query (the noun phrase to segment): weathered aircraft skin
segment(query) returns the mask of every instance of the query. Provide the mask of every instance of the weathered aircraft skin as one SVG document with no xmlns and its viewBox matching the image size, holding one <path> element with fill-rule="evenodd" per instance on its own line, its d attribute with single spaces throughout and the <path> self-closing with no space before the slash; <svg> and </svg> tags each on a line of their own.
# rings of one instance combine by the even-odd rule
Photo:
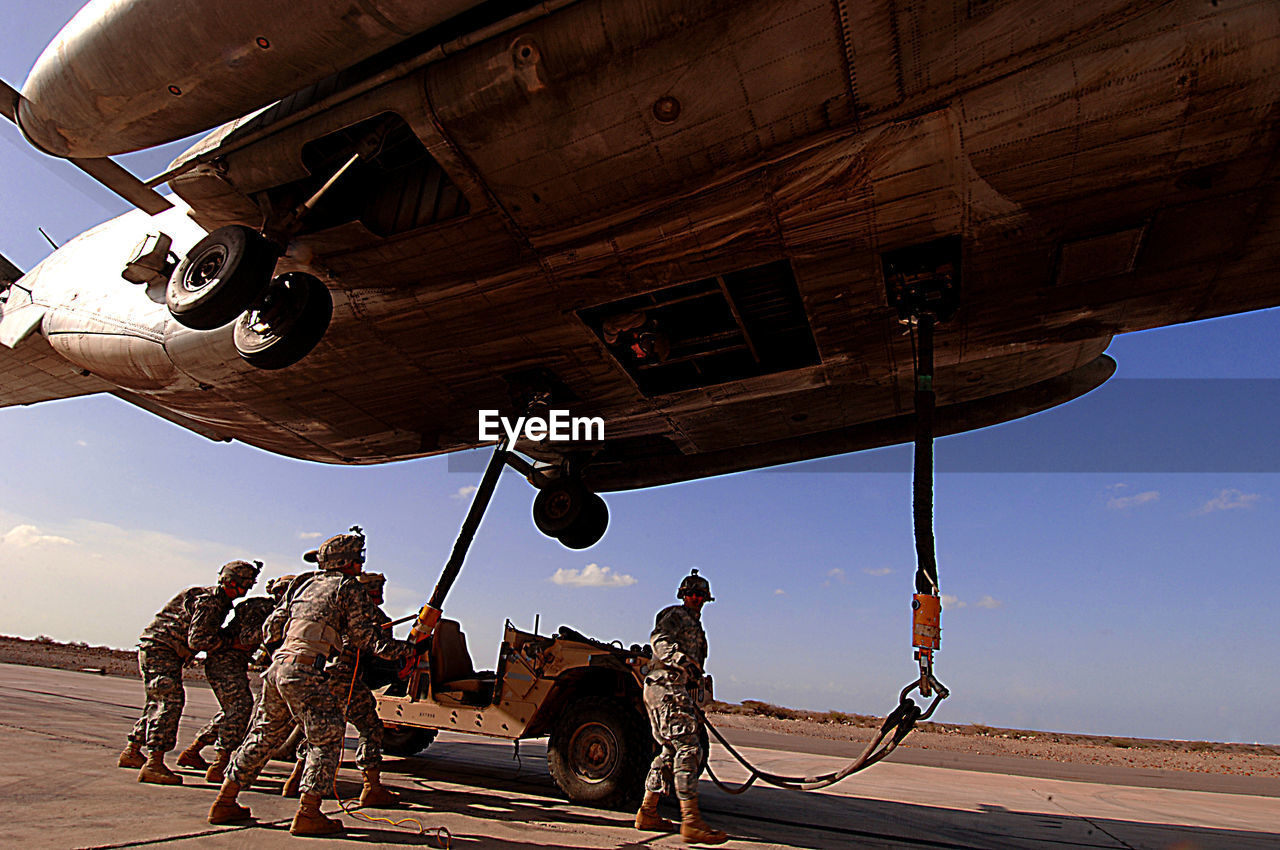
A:
<svg viewBox="0 0 1280 850">
<path fill-rule="evenodd" d="M 186 137 L 255 110 L 443 22 L 479 4 L 475 0 L 217 0 L 92 0 L 69 22 L 38 59 L 22 89 L 18 111 L 20 125 L 31 143 L 56 156 L 93 158 L 133 151 Z"/>
<path fill-rule="evenodd" d="M 262 373 L 234 355 L 229 326 L 202 332 L 179 327 L 146 290 L 115 277 L 143 234 L 162 231 L 189 246 L 199 234 L 176 227 L 186 209 L 109 224 L 129 234 L 96 242 L 99 286 L 114 293 L 89 311 L 144 316 L 123 364 L 77 340 L 60 258 L 81 243 L 69 243 L 21 281 L 0 320 L 20 332 L 31 309 L 48 310 L 45 330 L 0 353 L 4 404 L 106 389 L 204 434 L 322 462 L 374 463 L 475 447 L 477 408 L 513 411 L 515 392 L 530 373 L 549 378 L 574 414 L 605 418 L 605 445 L 576 446 L 591 457 L 586 481 L 598 490 L 645 486 L 889 444 L 911 438 L 912 345 L 886 295 L 885 254 L 946 238 L 959 240 L 961 307 L 936 336 L 941 432 L 991 425 L 1069 400 L 1105 381 L 1115 366 L 1103 353 L 1114 334 L 1280 305 L 1280 5 L 1270 0 L 914 2 L 580 0 L 422 61 L 390 65 L 362 82 L 318 86 L 216 131 L 173 163 L 170 185 L 202 228 L 264 224 L 274 210 L 291 209 L 330 175 L 369 127 L 386 129 L 384 158 L 343 179 L 290 241 L 279 268 L 317 275 L 335 296 L 333 321 L 318 347 L 293 367 Z M 644 302 L 688 325 L 707 324 L 698 352 L 636 367 L 609 343 L 601 323 Z M 523 443 L 521 451 L 550 461 L 563 447 Z"/>
</svg>

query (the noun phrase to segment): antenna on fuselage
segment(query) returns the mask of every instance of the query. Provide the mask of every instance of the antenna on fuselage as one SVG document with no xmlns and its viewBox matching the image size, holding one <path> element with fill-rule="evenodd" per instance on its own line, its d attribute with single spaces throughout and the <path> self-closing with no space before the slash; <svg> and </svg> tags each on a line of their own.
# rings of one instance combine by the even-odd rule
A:
<svg viewBox="0 0 1280 850">
<path fill-rule="evenodd" d="M 42 227 L 37 227 L 39 232 L 54 249 L 56 252 L 60 247 L 43 229 Z"/>
</svg>

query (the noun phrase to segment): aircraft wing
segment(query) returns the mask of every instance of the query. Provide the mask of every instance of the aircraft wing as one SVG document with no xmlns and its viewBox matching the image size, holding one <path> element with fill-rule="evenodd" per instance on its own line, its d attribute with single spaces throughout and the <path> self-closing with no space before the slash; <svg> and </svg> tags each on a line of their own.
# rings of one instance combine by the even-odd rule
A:
<svg viewBox="0 0 1280 850">
<path fill-rule="evenodd" d="M 22 277 L 21 271 L 0 254 L 0 407 L 31 404 L 37 402 L 84 395 L 111 390 L 113 386 L 88 374 L 57 354 L 37 331 L 44 312 L 42 307 L 32 302 L 29 291 L 16 282 Z"/>
<path fill-rule="evenodd" d="M 29 404 L 114 390 L 113 386 L 91 375 L 87 375 L 56 353 L 40 335 L 34 334 L 15 349 L 0 345 L 0 407 Z"/>
</svg>

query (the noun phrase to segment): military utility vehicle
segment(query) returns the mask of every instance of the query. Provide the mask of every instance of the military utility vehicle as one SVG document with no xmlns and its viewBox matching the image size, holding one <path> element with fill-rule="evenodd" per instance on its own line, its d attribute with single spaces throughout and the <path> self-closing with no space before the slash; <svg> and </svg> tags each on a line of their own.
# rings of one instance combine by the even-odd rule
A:
<svg viewBox="0 0 1280 850">
<path fill-rule="evenodd" d="M 408 680 L 376 688 L 378 711 L 387 729 L 383 748 L 392 755 L 412 756 L 427 746 L 441 729 L 512 740 L 549 736 L 548 765 L 555 783 L 574 802 L 608 807 L 630 805 L 642 796 L 644 778 L 656 747 L 642 700 L 643 668 L 651 658 L 650 648 L 601 642 L 563 626 L 551 637 L 522 631 L 507 621 L 495 671 L 474 671 L 463 633 L 455 620 L 440 620 L 431 639 L 430 648 Z"/>
</svg>

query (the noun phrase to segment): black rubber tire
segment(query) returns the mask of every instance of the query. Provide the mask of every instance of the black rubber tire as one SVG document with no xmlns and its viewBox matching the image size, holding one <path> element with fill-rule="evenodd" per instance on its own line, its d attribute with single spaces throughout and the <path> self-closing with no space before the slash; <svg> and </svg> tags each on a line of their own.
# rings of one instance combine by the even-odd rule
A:
<svg viewBox="0 0 1280 850">
<path fill-rule="evenodd" d="M 331 320 L 333 309 L 332 296 L 321 281 L 309 274 L 295 272 L 281 275 L 273 281 L 260 302 L 241 314 L 234 328 L 234 342 L 240 357 L 255 367 L 266 370 L 281 369 L 295 364 L 311 352 L 323 337 Z M 280 299 L 288 314 L 263 331 L 255 330 L 260 308 L 274 299 Z"/>
<path fill-rule="evenodd" d="M 400 757 L 412 757 L 423 751 L 433 742 L 437 735 L 437 730 L 390 724 L 384 723 L 383 744 L 383 749 L 386 753 Z"/>
<path fill-rule="evenodd" d="M 571 700 L 561 713 L 551 733 L 548 749 L 548 766 L 553 780 L 572 802 L 605 808 L 632 809 L 643 795 L 643 785 L 654 750 L 647 720 L 634 706 L 612 697 L 585 696 Z"/>
<path fill-rule="evenodd" d="M 261 297 L 270 283 L 278 255 L 277 247 L 252 228 L 241 225 L 229 225 L 217 229 L 198 242 L 177 265 L 166 288 L 166 302 L 171 315 L 184 326 L 198 330 L 208 330 L 227 324 Z"/>
<path fill-rule="evenodd" d="M 586 506 L 572 525 L 557 536 L 558 541 L 567 548 L 578 550 L 589 548 L 601 540 L 608 527 L 609 515 L 607 505 L 599 495 L 589 492 Z"/>
<path fill-rule="evenodd" d="M 571 478 L 559 478 L 549 483 L 539 491 L 534 500 L 532 511 L 534 524 L 544 535 L 555 537 L 573 525 L 587 506 L 591 493 L 578 480 Z"/>
</svg>

